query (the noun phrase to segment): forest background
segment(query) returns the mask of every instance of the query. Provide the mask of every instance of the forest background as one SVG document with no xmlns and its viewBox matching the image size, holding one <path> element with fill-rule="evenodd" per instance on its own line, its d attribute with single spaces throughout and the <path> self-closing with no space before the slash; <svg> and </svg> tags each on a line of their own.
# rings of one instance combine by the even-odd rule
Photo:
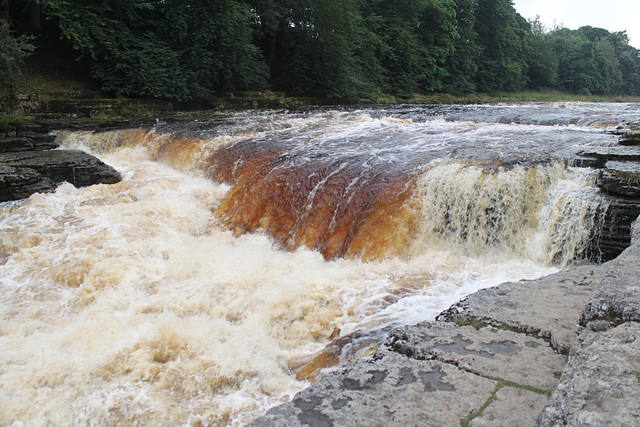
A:
<svg viewBox="0 0 640 427">
<path fill-rule="evenodd" d="M 454 94 L 552 88 L 575 94 L 640 96 L 640 52 L 629 44 L 627 34 L 589 26 L 575 30 L 559 27 L 546 29 L 538 19 L 528 21 L 518 14 L 509 0 L 87 0 L 0 0 L 0 86 L 0 109 L 8 109 L 15 101 L 20 62 L 34 51 L 56 51 L 73 58 L 78 70 L 86 70 L 100 89 L 119 96 L 186 101 L 250 90 L 273 90 L 295 95 L 322 97 L 337 102 L 353 99 L 378 99 L 382 93 L 402 98 L 419 93 L 445 92 Z"/>
</svg>

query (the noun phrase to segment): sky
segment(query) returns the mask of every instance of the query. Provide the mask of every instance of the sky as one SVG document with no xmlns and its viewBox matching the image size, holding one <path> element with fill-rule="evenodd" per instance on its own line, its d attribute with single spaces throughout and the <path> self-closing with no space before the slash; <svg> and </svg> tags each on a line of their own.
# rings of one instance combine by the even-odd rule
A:
<svg viewBox="0 0 640 427">
<path fill-rule="evenodd" d="M 517 0 L 513 0 L 515 8 L 525 19 L 533 18 L 539 14 L 542 23 L 550 29 L 554 27 L 554 21 L 564 27 L 574 30 L 586 25 L 603 28 L 611 32 L 626 30 L 630 38 L 630 45 L 640 49 L 640 0 Z"/>
</svg>

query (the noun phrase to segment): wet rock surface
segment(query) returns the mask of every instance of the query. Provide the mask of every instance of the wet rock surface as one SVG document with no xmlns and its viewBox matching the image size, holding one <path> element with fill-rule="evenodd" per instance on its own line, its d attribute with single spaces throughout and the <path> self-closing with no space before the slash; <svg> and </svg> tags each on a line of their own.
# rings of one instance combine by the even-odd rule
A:
<svg viewBox="0 0 640 427">
<path fill-rule="evenodd" d="M 97 184 L 111 184 L 119 182 L 121 178 L 120 174 L 114 169 L 93 156 L 78 150 L 57 150 L 58 145 L 55 141 L 55 135 L 47 133 L 50 129 L 46 124 L 31 123 L 17 126 L 0 140 L 0 202 L 24 199 L 35 193 L 55 191 L 58 185 L 66 181 L 77 187 L 82 187 Z"/>
<path fill-rule="evenodd" d="M 588 257 L 593 261 L 598 262 L 611 260 L 617 257 L 630 243 L 631 226 L 640 213 L 640 148 L 636 142 L 640 134 L 636 128 L 638 123 L 631 124 L 627 123 L 611 133 L 619 135 L 617 144 L 610 146 L 604 146 L 590 147 L 581 151 L 570 161 L 576 166 L 600 169 L 597 184 L 605 196 L 607 207 L 602 219 L 602 226 L 600 232 L 592 237 L 592 244 L 588 251 Z"/>
<path fill-rule="evenodd" d="M 393 425 L 458 425 L 460 420 L 479 407 L 491 396 L 496 387 L 497 382 L 437 361 L 414 359 L 393 351 L 381 350 L 373 357 L 362 359 L 347 367 L 324 377 L 313 387 L 299 393 L 291 403 L 270 410 L 265 416 L 250 424 L 254 426 L 353 426 L 370 425 L 374 426 Z"/>
<path fill-rule="evenodd" d="M 35 193 L 48 192 L 55 190 L 57 183 L 49 178 L 30 168 L 18 168 L 5 165 L 0 165 L 0 202 L 5 201 L 17 200 L 26 198 Z"/>
<path fill-rule="evenodd" d="M 581 266 L 535 280 L 508 283 L 474 293 L 442 313 L 435 321 L 394 329 L 375 354 L 355 361 L 325 376 L 316 384 L 297 394 L 292 401 L 271 409 L 251 426 L 342 426 L 371 425 L 479 426 L 638 425 L 640 419 L 640 326 L 637 307 L 640 302 L 640 239 L 640 224 L 636 222 L 634 243 L 617 259 L 600 265 Z"/>
<path fill-rule="evenodd" d="M 394 330 L 389 336 L 385 345 L 397 352 L 419 360 L 434 360 L 454 364 L 460 369 L 488 378 L 496 380 L 502 379 L 521 384 L 525 384 L 539 389 L 550 390 L 555 387 L 566 362 L 566 357 L 557 353 L 544 340 L 508 330 L 491 327 L 460 326 L 454 323 L 444 322 L 429 322 Z"/>
<path fill-rule="evenodd" d="M 54 191 L 61 182 L 68 182 L 77 187 L 82 187 L 97 184 L 112 184 L 121 181 L 121 176 L 117 171 L 96 158 L 82 151 L 68 150 L 48 150 L 44 151 L 29 151 L 5 153 L 0 153 L 0 201 L 16 200 L 28 197 L 33 193 Z"/>
</svg>

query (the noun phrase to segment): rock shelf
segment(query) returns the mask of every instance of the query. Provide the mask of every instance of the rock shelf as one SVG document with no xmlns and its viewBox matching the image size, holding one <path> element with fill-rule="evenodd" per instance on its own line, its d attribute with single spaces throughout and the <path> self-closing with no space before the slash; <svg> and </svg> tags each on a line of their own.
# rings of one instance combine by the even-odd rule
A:
<svg viewBox="0 0 640 427">
<path fill-rule="evenodd" d="M 531 281 L 508 283 L 472 294 L 442 313 L 436 320 L 393 330 L 375 354 L 358 360 L 327 375 L 314 385 L 296 395 L 291 402 L 271 409 L 267 414 L 253 422 L 251 426 L 325 426 L 388 425 L 471 426 L 534 425 L 545 426 L 568 425 L 637 425 L 640 421 L 640 320 L 638 308 L 640 299 L 640 224 L 636 222 L 634 243 L 618 258 L 598 266 L 582 266 Z"/>
<path fill-rule="evenodd" d="M 93 156 L 78 150 L 60 150 L 55 140 L 53 129 L 70 127 L 95 126 L 96 122 L 70 124 L 61 122 L 47 122 L 43 121 L 16 125 L 10 130 L 5 130 L 0 136 L 0 202 L 24 199 L 35 193 L 52 192 L 63 182 L 68 182 L 77 187 L 82 187 L 97 184 L 112 184 L 121 181 L 121 176 L 115 169 Z"/>
</svg>

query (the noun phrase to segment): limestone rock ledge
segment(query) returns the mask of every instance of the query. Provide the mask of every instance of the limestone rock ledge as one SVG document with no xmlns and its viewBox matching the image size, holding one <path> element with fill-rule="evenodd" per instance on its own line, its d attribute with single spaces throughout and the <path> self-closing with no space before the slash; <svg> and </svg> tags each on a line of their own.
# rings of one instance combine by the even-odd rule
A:
<svg viewBox="0 0 640 427">
<path fill-rule="evenodd" d="M 598 332 L 588 329 L 581 334 L 577 346 L 573 348 L 571 360 L 566 367 L 561 381 L 551 399 L 539 415 L 538 424 L 542 426 L 575 425 L 587 425 L 594 426 L 611 425 L 627 426 L 640 425 L 640 325 L 635 322 L 628 322 L 612 329 Z"/>
<path fill-rule="evenodd" d="M 119 182 L 121 178 L 120 174 L 114 169 L 95 157 L 78 150 L 58 150 L 53 136 L 47 135 L 40 135 L 27 137 L 12 137 L 0 139 L 0 202 L 24 199 L 35 193 L 55 191 L 58 185 L 66 181 L 77 187 L 82 187 L 97 184 L 111 184 Z"/>
<path fill-rule="evenodd" d="M 583 266 L 531 281 L 508 283 L 472 294 L 439 315 L 436 321 L 394 329 L 374 354 L 354 361 L 325 376 L 317 383 L 297 394 L 292 401 L 273 408 L 250 426 L 386 426 L 390 425 L 451 426 L 483 426 L 640 425 L 640 327 L 637 310 L 640 299 L 640 270 L 640 221 L 636 221 L 632 245 L 617 259 L 598 266 Z"/>
</svg>

